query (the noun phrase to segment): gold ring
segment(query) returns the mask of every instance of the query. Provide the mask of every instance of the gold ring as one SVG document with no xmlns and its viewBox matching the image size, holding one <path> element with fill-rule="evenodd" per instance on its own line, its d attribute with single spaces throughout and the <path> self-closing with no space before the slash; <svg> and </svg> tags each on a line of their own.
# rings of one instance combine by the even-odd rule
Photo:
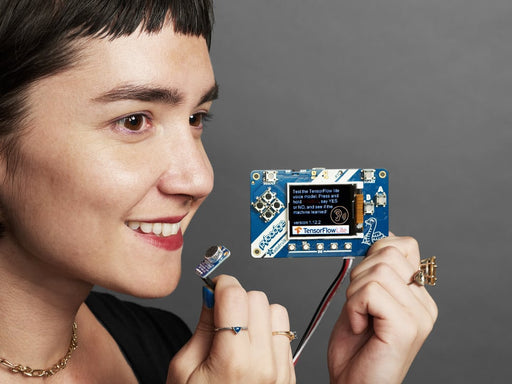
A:
<svg viewBox="0 0 512 384">
<path fill-rule="evenodd" d="M 234 327 L 226 327 L 214 328 L 214 330 L 215 332 L 228 330 L 233 332 L 236 336 L 240 331 L 244 330 L 248 330 L 248 327 L 236 326 L 232 326 Z"/>
<path fill-rule="evenodd" d="M 296 332 L 294 331 L 273 331 L 272 334 L 273 336 L 278 335 L 287 336 L 290 342 L 297 338 Z"/>
<path fill-rule="evenodd" d="M 436 255 L 426 259 L 421 260 L 419 268 L 414 274 L 412 278 L 413 282 L 420 286 L 424 286 L 425 284 L 433 286 L 436 285 L 437 280 L 436 273 L 437 268 L 436 259 Z"/>
</svg>

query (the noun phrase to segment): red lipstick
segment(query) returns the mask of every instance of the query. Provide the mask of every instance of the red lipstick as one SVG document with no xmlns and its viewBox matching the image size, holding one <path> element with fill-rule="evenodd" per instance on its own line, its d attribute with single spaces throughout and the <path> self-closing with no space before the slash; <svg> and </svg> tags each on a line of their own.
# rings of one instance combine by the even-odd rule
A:
<svg viewBox="0 0 512 384">
<path fill-rule="evenodd" d="M 185 216 L 181 216 L 177 217 L 170 217 L 140 220 L 130 220 L 125 223 L 129 228 L 133 230 L 135 234 L 145 241 L 156 247 L 171 251 L 179 249 L 183 246 L 183 237 L 180 223 Z"/>
<path fill-rule="evenodd" d="M 170 251 L 179 250 L 183 245 L 183 237 L 182 232 L 180 228 L 177 234 L 166 237 L 156 235 L 152 233 L 146 234 L 142 232 L 136 231 L 134 233 L 143 240 L 147 242 L 156 247 Z"/>
</svg>

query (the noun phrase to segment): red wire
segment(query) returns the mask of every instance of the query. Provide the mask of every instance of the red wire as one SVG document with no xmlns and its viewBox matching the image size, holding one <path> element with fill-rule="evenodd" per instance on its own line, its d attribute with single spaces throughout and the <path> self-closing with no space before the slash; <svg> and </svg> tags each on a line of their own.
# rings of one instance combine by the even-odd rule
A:
<svg viewBox="0 0 512 384">
<path fill-rule="evenodd" d="M 317 317 L 311 329 L 313 329 L 321 319 L 326 310 L 344 278 L 347 271 L 351 263 L 350 262 L 346 262 L 345 264 L 344 262 L 344 267 L 336 282 L 336 283 L 323 304 Z"/>
<path fill-rule="evenodd" d="M 293 363 L 295 366 L 304 348 L 321 320 L 326 310 L 339 287 L 345 277 L 347 272 L 350 268 L 352 264 L 353 259 L 344 259 L 342 269 L 336 278 L 333 282 L 324 296 L 321 303 L 308 327 L 305 334 L 301 340 L 293 357 Z"/>
</svg>

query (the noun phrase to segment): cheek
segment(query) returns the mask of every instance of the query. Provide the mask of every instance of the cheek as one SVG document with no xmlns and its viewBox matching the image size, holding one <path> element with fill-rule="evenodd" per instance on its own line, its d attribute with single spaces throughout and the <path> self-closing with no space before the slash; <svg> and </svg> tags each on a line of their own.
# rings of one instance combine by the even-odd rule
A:
<svg viewBox="0 0 512 384">
<path fill-rule="evenodd" d="M 76 153 L 67 157 L 65 161 L 51 157 L 26 159 L 17 171 L 14 183 L 8 188 L 2 188 L 2 202 L 10 213 L 6 220 L 8 228 L 8 234 L 23 252 L 72 271 L 92 270 L 97 265 L 104 265 L 103 269 L 108 270 L 108 260 L 116 260 L 118 251 L 123 249 L 126 229 L 124 222 L 126 215 L 147 191 L 152 181 L 137 167 L 127 167 L 99 156 L 80 156 Z"/>
<path fill-rule="evenodd" d="M 143 178 L 143 174 L 140 170 L 126 167 L 99 153 L 92 154 L 69 151 L 65 151 L 56 156 L 41 156 L 36 152 L 32 152 L 32 156 L 25 156 L 16 174 L 9 198 L 5 201 L 16 220 L 24 220 L 29 227 L 44 228 L 55 232 L 66 231 L 69 236 L 78 237 L 83 235 L 82 229 L 90 233 L 98 231 L 102 222 L 113 219 L 118 220 L 138 201 L 151 181 Z"/>
</svg>

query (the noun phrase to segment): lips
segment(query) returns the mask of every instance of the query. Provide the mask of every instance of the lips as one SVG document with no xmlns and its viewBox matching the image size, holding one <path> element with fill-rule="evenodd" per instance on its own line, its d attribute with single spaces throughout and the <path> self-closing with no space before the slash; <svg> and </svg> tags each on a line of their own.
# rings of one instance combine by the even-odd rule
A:
<svg viewBox="0 0 512 384">
<path fill-rule="evenodd" d="M 163 219 L 151 221 L 130 221 L 126 222 L 126 225 L 145 241 L 148 242 L 154 246 L 167 250 L 176 250 L 182 247 L 183 243 L 183 238 L 181 228 L 181 218 L 175 219 Z"/>
</svg>

